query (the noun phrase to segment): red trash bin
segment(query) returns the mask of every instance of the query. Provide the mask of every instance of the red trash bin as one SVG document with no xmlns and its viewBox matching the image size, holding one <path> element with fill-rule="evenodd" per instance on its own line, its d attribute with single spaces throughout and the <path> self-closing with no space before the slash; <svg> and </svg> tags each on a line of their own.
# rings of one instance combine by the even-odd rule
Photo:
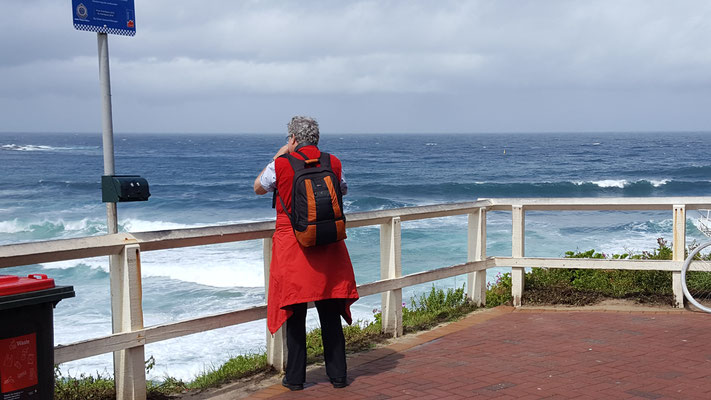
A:
<svg viewBox="0 0 711 400">
<path fill-rule="evenodd" d="M 28 400 L 53 399 L 54 391 L 54 351 L 53 328 L 53 309 L 60 300 L 76 296 L 72 286 L 55 286 L 54 280 L 43 274 L 34 274 L 27 277 L 0 275 L 0 400 Z"/>
</svg>

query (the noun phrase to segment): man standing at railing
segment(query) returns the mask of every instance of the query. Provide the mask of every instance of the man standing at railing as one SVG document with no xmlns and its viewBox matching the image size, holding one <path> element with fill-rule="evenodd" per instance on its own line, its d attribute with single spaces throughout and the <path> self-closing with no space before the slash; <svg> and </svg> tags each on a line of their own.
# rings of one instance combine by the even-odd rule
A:
<svg viewBox="0 0 711 400">
<path fill-rule="evenodd" d="M 335 389 L 348 386 L 344 339 L 341 322 L 341 315 L 349 325 L 352 321 L 349 306 L 358 299 L 353 269 L 345 242 L 345 218 L 342 214 L 342 202 L 334 200 L 314 205 L 314 190 L 317 200 L 324 196 L 346 194 L 347 188 L 340 160 L 332 155 L 323 155 L 317 146 L 319 139 L 318 123 L 312 118 L 295 116 L 288 125 L 287 144 L 281 147 L 270 162 L 254 181 L 254 192 L 260 195 L 276 191 L 274 205 L 277 212 L 269 280 L 267 326 L 273 335 L 286 320 L 286 329 L 288 356 L 285 376 L 281 384 L 292 390 L 301 390 L 305 381 L 306 367 L 306 342 L 305 321 L 308 302 L 315 302 L 321 326 L 327 376 Z M 296 211 L 301 204 L 292 200 L 295 187 L 295 175 L 312 168 L 323 170 L 328 177 L 314 181 L 314 188 L 309 189 L 309 220 L 322 213 L 324 204 L 331 216 L 340 217 L 329 230 L 340 232 L 332 243 L 311 245 L 303 240 L 321 238 L 325 235 L 315 231 L 322 226 L 314 226 L 312 230 L 301 232 L 293 225 Z M 339 184 L 334 186 L 331 177 L 335 177 Z"/>
</svg>

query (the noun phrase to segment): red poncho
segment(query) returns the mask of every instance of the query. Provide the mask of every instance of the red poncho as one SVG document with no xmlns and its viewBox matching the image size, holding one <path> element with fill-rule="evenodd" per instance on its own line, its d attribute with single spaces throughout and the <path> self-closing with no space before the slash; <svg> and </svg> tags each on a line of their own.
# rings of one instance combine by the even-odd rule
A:
<svg viewBox="0 0 711 400">
<path fill-rule="evenodd" d="M 276 204 L 277 215 L 275 232 L 273 236 L 272 257 L 270 268 L 267 326 L 270 332 L 274 334 L 293 313 L 289 306 L 295 304 L 327 299 L 344 299 L 341 314 L 349 325 L 352 321 L 349 306 L 359 298 L 357 291 L 352 264 L 344 241 L 306 248 L 301 246 L 295 238 L 291 224 L 279 201 Z M 291 211 L 292 184 L 294 172 L 288 160 L 278 157 L 275 166 L 278 192 L 288 210 Z M 321 154 L 316 146 L 305 146 L 299 150 L 311 158 L 318 158 Z M 341 179 L 341 161 L 331 154 L 331 166 L 337 178 Z M 297 153 L 291 153 L 299 158 L 303 158 Z"/>
</svg>

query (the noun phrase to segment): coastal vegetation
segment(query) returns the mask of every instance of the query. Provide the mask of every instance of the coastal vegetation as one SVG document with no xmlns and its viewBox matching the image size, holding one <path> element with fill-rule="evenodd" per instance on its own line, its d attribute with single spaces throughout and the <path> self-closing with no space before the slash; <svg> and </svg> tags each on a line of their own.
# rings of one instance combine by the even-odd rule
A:
<svg viewBox="0 0 711 400">
<path fill-rule="evenodd" d="M 532 268 L 525 276 L 525 288 L 522 302 L 526 305 L 589 305 L 606 298 L 627 299 L 642 303 L 671 304 L 673 300 L 671 271 L 597 270 L 543 268 Z M 231 381 L 261 374 L 268 376 L 276 373 L 267 365 L 266 353 L 238 355 L 219 366 L 209 366 L 189 383 L 169 376 L 158 382 L 148 382 L 148 399 L 168 399 L 180 393 L 196 392 L 221 385 Z M 440 323 L 457 320 L 475 310 L 476 306 L 467 299 L 464 287 L 444 290 L 432 287 L 430 291 L 411 299 L 410 305 L 403 303 L 403 332 L 409 333 L 432 328 Z M 100 375 L 65 376 L 57 367 L 55 374 L 56 378 L 55 399 L 60 400 L 88 399 L 99 400 L 115 398 L 113 378 Z M 347 352 L 352 353 L 371 349 L 389 338 L 381 333 L 381 315 L 379 310 L 373 309 L 374 320 L 370 322 L 356 321 L 353 325 L 344 327 Z M 609 254 L 601 253 L 594 250 L 565 252 L 567 258 L 671 260 L 672 251 L 665 239 L 659 238 L 655 250 L 637 253 Z M 510 273 L 498 274 L 495 281 L 487 286 L 487 308 L 512 303 Z M 316 328 L 307 334 L 307 356 L 309 364 L 323 361 L 323 351 L 320 329 Z M 151 356 L 145 365 L 149 372 L 156 363 Z"/>
<path fill-rule="evenodd" d="M 522 305 L 574 305 L 579 306 L 593 304 L 607 298 L 632 300 L 640 303 L 663 304 L 669 305 L 673 304 L 672 273 L 668 271 L 599 270 L 586 269 L 534 268 L 525 273 Z M 638 253 L 609 254 L 597 252 L 593 249 L 586 251 L 569 251 L 565 253 L 565 258 L 619 259 L 664 260 L 672 260 L 672 250 L 664 238 L 659 238 L 655 249 Z M 497 281 L 487 287 L 487 307 L 512 303 L 511 288 L 512 284 L 510 273 L 497 275 Z M 697 244 L 691 243 L 690 248 L 694 248 Z"/>
</svg>

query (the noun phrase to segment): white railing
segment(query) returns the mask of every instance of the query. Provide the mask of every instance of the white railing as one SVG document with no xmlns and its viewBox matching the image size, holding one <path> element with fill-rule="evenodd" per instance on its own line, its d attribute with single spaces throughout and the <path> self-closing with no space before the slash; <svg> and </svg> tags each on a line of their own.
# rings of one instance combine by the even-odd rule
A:
<svg viewBox="0 0 711 400">
<path fill-rule="evenodd" d="M 485 199 L 474 202 L 413 207 L 348 214 L 347 228 L 380 225 L 381 280 L 358 286 L 360 296 L 382 293 L 383 332 L 396 336 L 402 335 L 402 288 L 468 273 L 467 295 L 479 305 L 485 304 L 486 270 L 493 267 L 512 267 L 513 304 L 520 307 L 524 284 L 524 269 L 533 267 L 650 270 L 672 271 L 674 296 L 677 307 L 684 305 L 680 277 L 686 239 L 686 210 L 711 208 L 711 197 L 659 198 Z M 111 273 L 111 286 L 113 335 L 55 347 L 55 363 L 61 363 L 112 352 L 118 399 L 145 399 L 144 345 L 151 343 L 266 318 L 266 305 L 150 327 L 143 326 L 140 252 L 259 239 L 263 239 L 265 278 L 265 291 L 268 287 L 271 244 L 274 221 L 233 225 L 137 233 L 122 233 L 101 236 L 27 243 L 0 246 L 0 268 L 109 255 L 117 258 Z M 525 211 L 546 211 L 583 210 L 670 210 L 673 214 L 673 261 L 540 258 L 525 257 Z M 401 222 L 468 214 L 468 254 L 466 263 L 402 276 L 401 251 Z M 486 216 L 488 211 L 510 211 L 512 216 L 512 257 L 486 257 Z M 269 363 L 283 370 L 286 356 L 284 334 L 281 328 L 275 335 L 267 335 L 267 353 Z"/>
</svg>

